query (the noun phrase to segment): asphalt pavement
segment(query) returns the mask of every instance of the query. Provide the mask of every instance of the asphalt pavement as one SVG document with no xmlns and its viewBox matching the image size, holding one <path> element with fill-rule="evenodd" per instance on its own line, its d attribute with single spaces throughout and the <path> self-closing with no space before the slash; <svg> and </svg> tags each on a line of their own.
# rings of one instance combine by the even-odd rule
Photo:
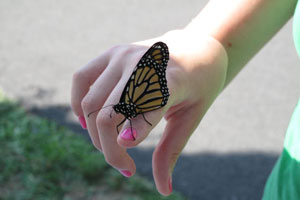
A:
<svg viewBox="0 0 300 200">
<path fill-rule="evenodd" d="M 59 123 L 68 126 L 78 133 L 87 134 L 80 127 L 69 107 L 70 96 L 71 78 L 74 71 L 105 50 L 114 45 L 132 42 L 157 36 L 167 31 L 183 27 L 200 11 L 207 1 L 195 0 L 183 1 L 177 0 L 153 1 L 123 0 L 92 0 L 88 1 L 80 0 L 27 1 L 7 0 L 0 0 L 0 86 L 7 95 L 20 101 L 25 108 L 34 113 L 55 120 Z M 177 164 L 173 179 L 174 189 L 181 192 L 192 200 L 235 200 L 260 199 L 266 179 L 282 149 L 285 132 L 293 110 L 300 96 L 300 61 L 294 48 L 292 37 L 292 21 L 289 21 L 284 27 L 257 55 L 228 87 L 224 91 L 215 102 L 191 138 Z M 165 123 L 163 120 L 139 147 L 130 151 L 137 164 L 137 172 L 152 180 L 151 158 L 153 150 L 161 135 Z"/>
</svg>

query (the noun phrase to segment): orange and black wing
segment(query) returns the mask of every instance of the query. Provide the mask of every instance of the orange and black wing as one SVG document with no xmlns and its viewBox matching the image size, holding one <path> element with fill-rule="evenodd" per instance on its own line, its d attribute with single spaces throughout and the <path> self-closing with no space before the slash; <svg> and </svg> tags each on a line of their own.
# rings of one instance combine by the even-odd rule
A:
<svg viewBox="0 0 300 200">
<path fill-rule="evenodd" d="M 162 42 L 157 42 L 145 53 L 138 63 L 126 85 L 121 96 L 120 101 L 129 104 L 134 104 L 136 107 L 136 113 L 139 114 L 147 112 L 158 109 L 162 107 L 166 104 L 168 100 L 169 94 L 167 86 L 166 73 L 166 69 L 169 58 L 169 54 L 167 45 Z"/>
</svg>

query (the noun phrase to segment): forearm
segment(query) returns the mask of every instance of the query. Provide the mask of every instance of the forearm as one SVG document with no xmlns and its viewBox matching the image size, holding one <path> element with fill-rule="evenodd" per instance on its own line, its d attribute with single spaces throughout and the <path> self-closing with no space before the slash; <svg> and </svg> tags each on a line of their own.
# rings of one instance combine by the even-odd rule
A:
<svg viewBox="0 0 300 200">
<path fill-rule="evenodd" d="M 228 60 L 227 76 L 224 87 L 229 83 L 246 64 L 276 33 L 291 17 L 295 8 L 297 0 L 225 0 L 211 0 L 199 14 L 185 29 L 186 32 L 189 32 L 196 36 L 206 34 L 212 36 L 222 44 L 227 52 Z"/>
</svg>

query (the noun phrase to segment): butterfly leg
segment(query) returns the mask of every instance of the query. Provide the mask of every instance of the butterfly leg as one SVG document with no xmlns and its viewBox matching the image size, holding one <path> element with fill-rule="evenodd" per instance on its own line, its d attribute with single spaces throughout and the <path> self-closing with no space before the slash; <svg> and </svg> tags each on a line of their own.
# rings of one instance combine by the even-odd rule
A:
<svg viewBox="0 0 300 200">
<path fill-rule="evenodd" d="M 131 130 L 132 136 L 135 142 L 136 138 L 134 136 L 132 127 L 132 123 L 130 119 L 129 118 Z"/>
<path fill-rule="evenodd" d="M 125 122 L 126 118 L 124 118 L 124 120 L 116 126 L 117 132 L 119 135 L 119 129 L 118 131 L 119 126 L 123 124 Z"/>
<path fill-rule="evenodd" d="M 143 112 L 142 115 L 145 121 L 151 126 L 153 125 L 145 118 L 144 113 Z"/>
<path fill-rule="evenodd" d="M 112 118 L 112 116 L 113 108 L 110 114 L 110 118 Z"/>
</svg>

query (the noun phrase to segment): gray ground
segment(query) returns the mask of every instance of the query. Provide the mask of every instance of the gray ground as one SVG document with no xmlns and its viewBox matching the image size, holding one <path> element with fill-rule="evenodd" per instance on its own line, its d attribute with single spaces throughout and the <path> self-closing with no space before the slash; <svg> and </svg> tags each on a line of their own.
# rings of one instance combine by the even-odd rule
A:
<svg viewBox="0 0 300 200">
<path fill-rule="evenodd" d="M 182 27 L 191 20 L 207 1 L 193 0 L 188 1 L 172 0 L 158 1 L 118 0 L 92 0 L 88 1 L 80 0 L 27 1 L 7 0 L 0 0 L 0 85 L 7 94 L 21 101 L 24 106 L 36 113 L 58 121 L 71 127 L 75 131 L 83 133 L 69 108 L 71 76 L 75 70 L 106 49 L 115 44 L 131 42 L 156 36 L 169 30 Z M 300 91 L 300 71 L 299 60 L 294 49 L 292 38 L 292 24 L 291 20 L 248 65 L 215 102 L 192 137 L 178 163 L 173 176 L 174 187 L 192 200 L 201 199 L 209 200 L 222 199 L 226 200 L 245 199 L 260 199 L 266 179 L 273 165 L 281 151 L 285 132 L 290 117 L 299 97 Z M 151 179 L 151 153 L 160 136 L 164 122 L 162 122 L 142 145 L 131 152 L 137 163 L 138 172 Z"/>
</svg>

